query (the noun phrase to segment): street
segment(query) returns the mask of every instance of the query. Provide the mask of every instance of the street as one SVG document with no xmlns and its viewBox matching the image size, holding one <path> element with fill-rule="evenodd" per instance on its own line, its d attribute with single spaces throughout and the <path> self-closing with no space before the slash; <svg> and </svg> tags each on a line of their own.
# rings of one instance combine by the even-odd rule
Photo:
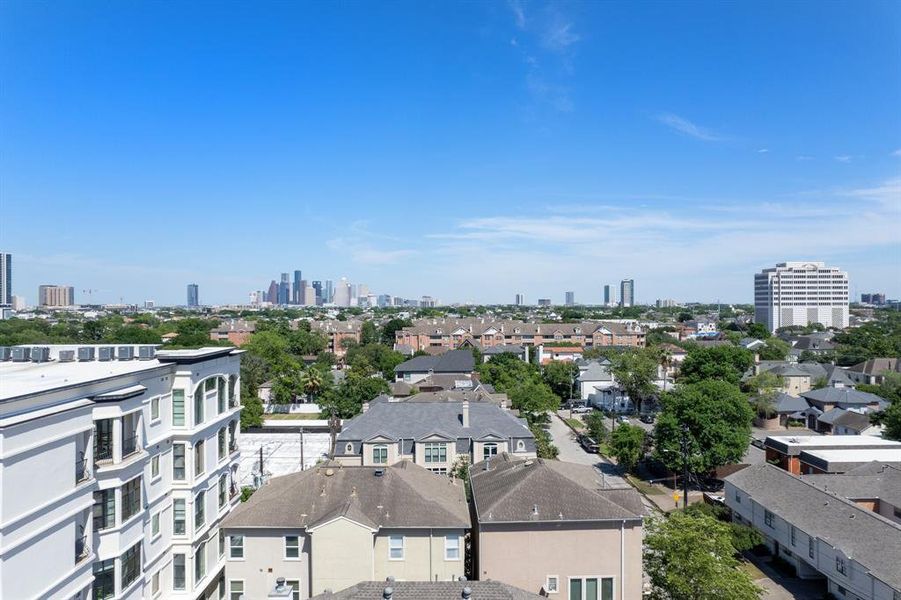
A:
<svg viewBox="0 0 901 600">
<path fill-rule="evenodd" d="M 605 483 L 610 487 L 631 487 L 619 474 L 618 468 L 601 455 L 588 453 L 579 445 L 572 430 L 567 426 L 557 414 L 552 413 L 549 430 L 553 443 L 559 449 L 558 460 L 594 466 L 602 476 Z"/>
</svg>

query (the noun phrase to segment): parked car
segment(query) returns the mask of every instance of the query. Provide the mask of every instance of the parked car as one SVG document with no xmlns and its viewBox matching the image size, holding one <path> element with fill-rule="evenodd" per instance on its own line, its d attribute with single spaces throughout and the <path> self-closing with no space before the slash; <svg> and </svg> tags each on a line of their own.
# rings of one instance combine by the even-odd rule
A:
<svg viewBox="0 0 901 600">
<path fill-rule="evenodd" d="M 584 434 L 578 435 L 578 442 L 586 452 L 593 453 L 597 453 L 599 449 L 598 443 L 592 438 Z"/>
<path fill-rule="evenodd" d="M 765 445 L 764 440 L 762 440 L 754 438 L 753 440 L 752 438 L 751 445 L 752 445 L 762 450 L 765 449 Z"/>
<path fill-rule="evenodd" d="M 629 424 L 630 422 L 629 416 L 621 415 L 617 418 L 617 422 L 621 423 L 622 424 Z"/>
<path fill-rule="evenodd" d="M 645 414 L 640 415 L 639 419 L 642 423 L 649 424 L 653 424 L 655 420 L 655 416 L 654 415 L 649 413 L 645 413 Z"/>
<path fill-rule="evenodd" d="M 573 407 L 571 410 L 573 414 L 586 414 L 592 412 L 593 408 L 586 405 L 578 405 Z"/>
</svg>

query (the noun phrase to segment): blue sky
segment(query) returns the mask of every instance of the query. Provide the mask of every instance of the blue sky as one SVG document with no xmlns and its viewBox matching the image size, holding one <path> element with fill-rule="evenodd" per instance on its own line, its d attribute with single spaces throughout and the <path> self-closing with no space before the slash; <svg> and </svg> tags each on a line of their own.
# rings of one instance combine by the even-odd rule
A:
<svg viewBox="0 0 901 600">
<path fill-rule="evenodd" d="M 0 7 L 0 249 L 15 254 L 15 292 L 34 302 L 40 282 L 94 289 L 94 301 L 184 303 L 186 283 L 198 282 L 203 303 L 239 302 L 282 272 L 300 268 L 308 279 L 339 279 L 365 283 L 374 291 L 406 296 L 433 295 L 447 301 L 511 302 L 515 292 L 562 301 L 566 289 L 582 302 L 599 302 L 603 285 L 634 277 L 637 299 L 751 301 L 753 271 L 786 260 L 822 260 L 848 269 L 853 293 L 879 291 L 901 297 L 901 2 L 613 3 L 469 2 L 305 3 L 3 2 Z"/>
</svg>

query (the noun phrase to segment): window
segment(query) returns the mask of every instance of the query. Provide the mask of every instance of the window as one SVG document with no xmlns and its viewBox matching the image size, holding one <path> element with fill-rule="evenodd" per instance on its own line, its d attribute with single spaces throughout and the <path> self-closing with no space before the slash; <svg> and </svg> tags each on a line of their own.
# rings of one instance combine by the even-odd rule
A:
<svg viewBox="0 0 901 600">
<path fill-rule="evenodd" d="M 113 456 L 113 426 L 112 419 L 103 419 L 95 422 L 94 441 L 94 455 L 95 461 L 112 460 Z"/>
<path fill-rule="evenodd" d="M 347 443 L 345 449 L 345 453 L 349 454 L 353 453 L 353 444 L 351 443 Z"/>
<path fill-rule="evenodd" d="M 398 535 L 389 535 L 389 560 L 404 560 L 404 536 Z"/>
<path fill-rule="evenodd" d="M 839 594 L 843 596 L 846 595 L 846 591 L 847 591 L 844 587 L 840 586 L 837 586 L 837 590 Z"/>
<path fill-rule="evenodd" d="M 157 513 L 151 516 L 151 527 L 152 539 L 160 535 L 160 513 Z"/>
<path fill-rule="evenodd" d="M 893 509 L 893 513 L 895 517 L 901 519 L 901 508 L 896 507 Z"/>
<path fill-rule="evenodd" d="M 292 593 L 291 600 L 300 600 L 300 580 L 286 580 L 286 584 L 291 587 Z"/>
<path fill-rule="evenodd" d="M 244 591 L 244 582 L 237 580 L 230 580 L 229 585 L 229 600 L 240 600 L 243 595 Z"/>
<path fill-rule="evenodd" d="M 738 490 L 736 490 L 735 493 L 735 499 L 736 503 L 741 503 L 742 499 L 740 494 Z"/>
<path fill-rule="evenodd" d="M 141 508 L 141 477 L 139 476 L 124 484 L 122 488 L 122 518 L 123 522 L 127 520 L 139 512 Z"/>
<path fill-rule="evenodd" d="M 195 529 L 198 529 L 204 525 L 205 521 L 205 491 L 201 490 L 195 497 L 194 504 L 194 525 Z"/>
<path fill-rule="evenodd" d="M 569 582 L 570 586 L 569 600 L 613 600 L 613 578 L 570 578 Z"/>
<path fill-rule="evenodd" d="M 204 577 L 206 573 L 206 541 L 199 544 L 195 553 L 194 562 L 194 585 L 196 586 Z"/>
<path fill-rule="evenodd" d="M 110 489 L 93 492 L 93 497 L 94 503 L 92 508 L 93 514 L 93 525 L 94 531 L 100 531 L 115 526 L 115 490 Z"/>
<path fill-rule="evenodd" d="M 764 514 L 764 519 L 765 525 L 772 528 L 773 526 L 773 513 L 765 509 Z"/>
<path fill-rule="evenodd" d="M 160 572 L 158 571 L 152 575 L 151 582 L 151 592 L 154 597 L 160 594 Z"/>
<path fill-rule="evenodd" d="M 223 529 L 219 529 L 218 534 L 218 555 L 220 558 L 224 556 L 225 550 L 225 537 Z"/>
<path fill-rule="evenodd" d="M 160 418 L 160 398 L 156 397 L 151 400 L 151 421 L 158 421 Z"/>
<path fill-rule="evenodd" d="M 496 443 L 485 443 L 483 446 L 483 460 L 487 460 L 494 456 L 496 456 L 498 451 L 498 447 Z"/>
<path fill-rule="evenodd" d="M 244 535 L 231 535 L 229 538 L 229 558 L 234 559 L 244 559 Z"/>
<path fill-rule="evenodd" d="M 156 455 L 151 458 L 151 478 L 154 479 L 158 478 L 160 474 L 160 455 Z"/>
<path fill-rule="evenodd" d="M 460 559 L 460 536 L 457 534 L 450 534 L 445 536 L 445 560 L 455 561 Z"/>
<path fill-rule="evenodd" d="M 285 536 L 284 541 L 285 549 L 285 553 L 284 555 L 286 559 L 298 559 L 300 556 L 299 537 L 295 535 L 296 536 Z"/>
<path fill-rule="evenodd" d="M 808 554 L 810 558 L 815 558 L 815 539 L 811 536 L 808 540 Z"/>
<path fill-rule="evenodd" d="M 186 586 L 186 573 L 185 568 L 186 558 L 184 554 L 173 554 L 173 590 L 185 590 Z"/>
<path fill-rule="evenodd" d="M 372 450 L 373 458 L 373 464 L 387 464 L 388 456 L 388 449 L 386 445 L 375 445 Z"/>
<path fill-rule="evenodd" d="M 173 443 L 173 480 L 180 481 L 184 481 L 186 477 L 186 444 L 182 443 Z"/>
<path fill-rule="evenodd" d="M 212 378 L 205 379 L 203 387 L 205 391 L 213 391 L 216 387 L 216 378 Z"/>
<path fill-rule="evenodd" d="M 559 593 L 559 581 L 558 576 L 554 575 L 548 575 L 546 579 L 546 583 L 545 588 L 546 592 L 551 593 Z"/>
<path fill-rule="evenodd" d="M 92 597 L 96 600 L 103 600 L 111 598 L 115 595 L 115 559 L 110 559 L 103 561 L 95 562 L 92 569 L 94 578 L 92 589 Z"/>
<path fill-rule="evenodd" d="M 204 393 L 202 387 L 199 385 L 194 394 L 194 424 L 197 425 L 202 423 L 204 419 Z M 211 379 L 206 381 L 212 381 Z"/>
<path fill-rule="evenodd" d="M 225 426 L 218 431 L 218 459 L 222 460 L 226 457 L 227 453 L 227 431 Z"/>
<path fill-rule="evenodd" d="M 835 561 L 835 570 L 839 573 L 844 575 L 846 572 L 845 563 L 844 558 L 836 556 Z"/>
<path fill-rule="evenodd" d="M 517 450 L 520 451 L 524 451 L 525 449 L 525 444 L 524 440 L 518 440 L 517 443 Z"/>
<path fill-rule="evenodd" d="M 790 541 L 792 546 L 796 546 L 796 529 L 793 525 L 791 526 L 790 527 Z"/>
<path fill-rule="evenodd" d="M 141 543 L 139 542 L 124 552 L 120 559 L 122 572 L 121 575 L 121 587 L 124 589 L 138 578 L 141 568 Z"/>
<path fill-rule="evenodd" d="M 425 462 L 427 463 L 446 462 L 447 458 L 446 453 L 447 451 L 446 444 L 442 443 L 427 443 L 425 446 Z"/>
<path fill-rule="evenodd" d="M 177 498 L 173 500 L 173 535 L 186 535 L 186 502 L 184 498 Z"/>
<path fill-rule="evenodd" d="M 226 380 L 223 378 L 217 378 L 217 390 L 218 412 L 220 414 L 226 411 Z"/>
<path fill-rule="evenodd" d="M 174 389 L 172 393 L 172 426 L 185 426 L 185 391 L 182 389 Z"/>
<path fill-rule="evenodd" d="M 198 476 L 204 473 L 205 468 L 204 459 L 204 448 L 205 444 L 202 440 L 198 440 L 194 446 L 194 456 L 195 476 Z"/>
</svg>

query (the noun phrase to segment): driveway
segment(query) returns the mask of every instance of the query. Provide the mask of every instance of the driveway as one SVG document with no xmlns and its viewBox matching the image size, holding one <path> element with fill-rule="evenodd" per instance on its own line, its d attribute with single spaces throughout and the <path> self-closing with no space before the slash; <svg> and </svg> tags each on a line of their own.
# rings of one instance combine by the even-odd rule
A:
<svg viewBox="0 0 901 600">
<path fill-rule="evenodd" d="M 603 456 L 586 452 L 578 443 L 573 432 L 556 413 L 552 413 L 550 423 L 549 430 L 553 443 L 559 449 L 558 459 L 562 461 L 594 466 L 601 474 L 605 482 L 611 487 L 631 487 L 619 474 L 618 468 Z"/>
</svg>

